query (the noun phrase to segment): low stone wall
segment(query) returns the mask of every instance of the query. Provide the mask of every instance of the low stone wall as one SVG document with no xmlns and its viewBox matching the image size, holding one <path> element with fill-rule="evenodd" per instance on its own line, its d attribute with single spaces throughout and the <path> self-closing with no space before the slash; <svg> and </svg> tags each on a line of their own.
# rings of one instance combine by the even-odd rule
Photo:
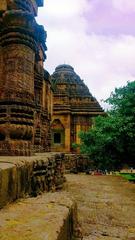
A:
<svg viewBox="0 0 135 240">
<path fill-rule="evenodd" d="M 42 154 L 31 157 L 0 157 L 0 208 L 9 203 L 19 198 L 27 197 L 27 195 L 36 196 L 45 191 L 49 191 L 62 188 L 64 180 L 64 169 L 63 165 L 64 159 L 64 154 L 58 154 L 48 153 L 46 154 Z"/>
<path fill-rule="evenodd" d="M 89 169 L 92 164 L 92 160 L 91 162 L 88 155 L 80 154 L 65 154 L 64 160 L 65 164 L 65 168 L 67 172 L 72 172 L 72 171 L 77 173 L 78 172 L 82 172 L 87 171 L 88 167 Z"/>
<path fill-rule="evenodd" d="M 36 198 L 32 198 L 22 199 L 15 203 L 7 205 L 5 208 L 1 209 L 0 214 L 0 240 L 25 240 L 27 239 L 32 240 L 72 240 L 81 240 L 82 236 L 79 225 L 78 225 L 76 204 L 75 203 L 66 192 L 56 192 L 54 193 L 46 193 Z"/>
</svg>

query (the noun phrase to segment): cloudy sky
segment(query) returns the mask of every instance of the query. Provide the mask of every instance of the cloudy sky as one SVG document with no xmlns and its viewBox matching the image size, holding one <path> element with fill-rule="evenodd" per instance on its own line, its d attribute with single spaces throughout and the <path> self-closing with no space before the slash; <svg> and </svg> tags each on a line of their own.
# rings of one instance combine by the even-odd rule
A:
<svg viewBox="0 0 135 240">
<path fill-rule="evenodd" d="M 47 45 L 48 49 L 47 54 L 47 59 L 45 63 L 45 67 L 50 73 L 54 72 L 56 66 L 64 63 L 72 65 L 76 71 L 88 86 L 91 92 L 99 101 L 102 99 L 106 99 L 114 89 L 113 88 L 125 85 L 128 80 L 135 80 L 135 28 L 134 24 L 135 18 L 135 0 L 45 0 L 44 8 L 39 8 L 39 13 L 38 22 L 44 25 L 47 32 Z M 104 107 L 103 103 L 100 104 Z"/>
</svg>

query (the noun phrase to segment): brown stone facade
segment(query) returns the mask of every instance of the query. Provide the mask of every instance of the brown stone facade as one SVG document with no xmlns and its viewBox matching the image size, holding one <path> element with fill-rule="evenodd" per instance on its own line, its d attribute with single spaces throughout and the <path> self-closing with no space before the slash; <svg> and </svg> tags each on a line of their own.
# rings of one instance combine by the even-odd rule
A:
<svg viewBox="0 0 135 240">
<path fill-rule="evenodd" d="M 89 91 L 88 87 L 86 86 L 84 82 L 75 72 L 72 66 L 64 64 L 56 67 L 55 71 L 51 77 L 53 87 L 54 91 L 54 95 L 53 116 L 51 125 L 52 139 L 52 151 L 65 152 L 76 152 L 79 150 L 73 148 L 72 143 L 80 144 L 80 139 L 78 135 L 80 131 L 86 131 L 92 126 L 93 122 L 92 118 L 99 115 L 105 115 L 103 110 L 96 99 L 92 95 Z"/>
<path fill-rule="evenodd" d="M 43 63 L 46 58 L 45 52 L 47 48 L 45 43 L 46 39 L 46 33 L 42 27 L 36 23 L 35 18 L 39 6 L 43 6 L 43 0 L 4 0 L 0 2 L 0 155 L 24 155 L 28 156 L 31 155 L 32 148 L 38 151 L 50 151 L 50 138 L 51 98 L 52 93 L 49 74 L 43 69 Z"/>
<path fill-rule="evenodd" d="M 91 94 L 88 88 L 81 79 L 75 72 L 72 66 L 66 64 L 58 66 L 52 76 L 45 70 L 43 65 L 46 58 L 46 39 L 47 35 L 43 27 L 37 24 L 35 19 L 39 7 L 43 6 L 43 0 L 0 0 L 0 155 L 19 156 L 28 156 L 35 152 L 47 152 L 51 151 L 62 152 L 75 152 L 72 146 L 73 143 L 79 144 L 80 140 L 78 134 L 81 130 L 86 131 L 92 126 L 92 117 L 99 115 L 104 115 L 104 112 L 95 98 Z"/>
</svg>

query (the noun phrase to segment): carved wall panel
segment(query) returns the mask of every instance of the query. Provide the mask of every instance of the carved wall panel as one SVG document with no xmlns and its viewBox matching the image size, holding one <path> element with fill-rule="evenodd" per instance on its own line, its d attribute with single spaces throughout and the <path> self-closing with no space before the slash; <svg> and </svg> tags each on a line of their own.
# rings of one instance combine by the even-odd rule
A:
<svg viewBox="0 0 135 240">
<path fill-rule="evenodd" d="M 37 2 L 33 0 L 33 3 L 29 0 L 24 1 L 20 0 L 16 0 L 14 3 L 10 1 L 8 6 L 8 10 L 2 16 L 1 26 L 0 31 L 0 155 L 31 155 L 31 147 L 33 143 L 34 127 L 34 111 L 35 107 L 34 96 L 34 72 L 35 58 L 38 54 L 38 45 L 39 37 L 40 36 L 36 37 L 36 27 L 38 30 L 38 26 L 34 19 L 33 10 L 33 5 L 36 9 L 37 5 Z"/>
</svg>

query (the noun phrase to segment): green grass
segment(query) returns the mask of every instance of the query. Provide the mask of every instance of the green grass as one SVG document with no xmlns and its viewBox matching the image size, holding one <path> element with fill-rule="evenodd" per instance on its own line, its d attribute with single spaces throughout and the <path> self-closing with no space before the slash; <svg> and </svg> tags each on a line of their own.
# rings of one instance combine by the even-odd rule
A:
<svg viewBox="0 0 135 240">
<path fill-rule="evenodd" d="M 135 182 L 135 173 L 119 173 L 119 175 L 123 177 L 129 181 L 131 181 Z"/>
</svg>

